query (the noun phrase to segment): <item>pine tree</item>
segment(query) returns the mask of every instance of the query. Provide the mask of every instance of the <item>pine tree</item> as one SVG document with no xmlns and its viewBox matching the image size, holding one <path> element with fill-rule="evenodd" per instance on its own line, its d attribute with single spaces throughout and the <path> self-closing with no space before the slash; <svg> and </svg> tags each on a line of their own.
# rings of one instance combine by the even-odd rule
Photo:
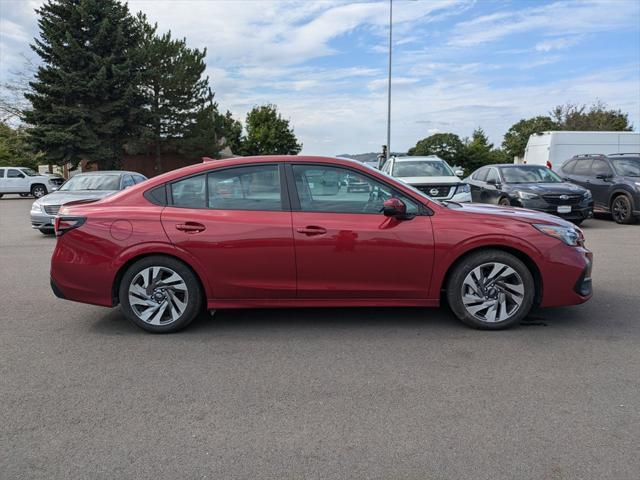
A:
<svg viewBox="0 0 640 480">
<path fill-rule="evenodd" d="M 48 163 L 63 164 L 69 162 L 76 165 L 83 159 L 98 163 L 100 169 L 117 168 L 120 164 L 124 146 L 130 135 L 135 135 L 144 100 L 139 89 L 139 79 L 142 66 L 139 47 L 140 31 L 126 5 L 117 0 L 50 0 L 37 10 L 40 36 L 31 47 L 41 58 L 42 62 L 31 85 L 34 91 L 26 95 L 32 108 L 26 112 L 25 119 L 28 124 L 31 141 L 35 148 L 43 152 Z"/>
<path fill-rule="evenodd" d="M 201 50 L 188 48 L 185 39 L 173 39 L 170 31 L 159 36 L 156 32 L 156 25 L 151 26 L 143 14 L 138 14 L 138 20 L 145 34 L 141 47 L 145 55 L 145 68 L 143 90 L 148 102 L 148 115 L 146 120 L 147 132 L 145 137 L 150 141 L 155 155 L 155 168 L 158 172 L 162 171 L 162 151 L 174 151 L 189 155 L 206 154 L 213 157 L 218 151 L 216 128 L 217 105 L 213 101 L 214 96 L 209 86 L 208 77 L 204 76 L 206 49 Z"/>
</svg>

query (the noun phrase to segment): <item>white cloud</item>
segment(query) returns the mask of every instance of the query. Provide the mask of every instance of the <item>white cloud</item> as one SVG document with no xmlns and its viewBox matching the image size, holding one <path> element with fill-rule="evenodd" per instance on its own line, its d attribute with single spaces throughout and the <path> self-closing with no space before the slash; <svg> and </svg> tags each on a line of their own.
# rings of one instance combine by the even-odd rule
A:
<svg viewBox="0 0 640 480">
<path fill-rule="evenodd" d="M 456 31 L 448 44 L 460 47 L 467 47 L 494 41 L 513 34 L 520 34 L 535 30 L 557 35 L 575 35 L 596 32 L 601 32 L 622 27 L 637 28 L 639 20 L 640 9 L 637 2 L 625 0 L 590 0 L 581 2 L 558 1 L 550 4 L 517 10 L 494 13 L 458 23 L 456 27 Z"/>
<path fill-rule="evenodd" d="M 572 38 L 564 37 L 554 38 L 545 40 L 536 44 L 534 49 L 537 51 L 544 52 L 548 52 L 554 50 L 560 50 L 568 48 L 577 44 L 580 40 L 582 36 L 577 36 Z"/>
</svg>

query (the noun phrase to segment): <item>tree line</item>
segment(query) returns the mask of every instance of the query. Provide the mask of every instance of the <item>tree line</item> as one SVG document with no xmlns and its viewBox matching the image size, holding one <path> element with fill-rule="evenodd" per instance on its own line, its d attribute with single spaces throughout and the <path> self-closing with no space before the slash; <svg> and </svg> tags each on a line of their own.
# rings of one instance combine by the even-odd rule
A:
<svg viewBox="0 0 640 480">
<path fill-rule="evenodd" d="M 0 127 L 0 162 L 41 163 L 76 166 L 83 159 L 97 164 L 100 169 L 120 168 L 124 153 L 145 154 L 155 159 L 155 171 L 162 171 L 163 156 L 173 154 L 195 158 L 202 156 L 217 157 L 227 146 L 234 154 L 247 155 L 272 154 L 297 154 L 302 148 L 288 120 L 282 117 L 274 104 L 255 106 L 246 116 L 244 126 L 228 111 L 220 113 L 206 71 L 206 49 L 190 48 L 185 39 L 174 38 L 170 31 L 159 34 L 157 24 L 151 24 L 142 12 L 133 15 L 126 4 L 118 0 L 50 0 L 37 10 L 39 35 L 31 46 L 41 61 L 33 77 L 21 93 L 28 102 L 23 106 L 16 98 L 0 98 L 0 109 L 4 115 Z M 15 129 L 5 121 L 12 113 L 23 122 Z M 21 87 L 9 86 L 6 90 L 15 94 Z"/>
<path fill-rule="evenodd" d="M 484 165 L 500 163 L 512 163 L 515 157 L 523 157 L 528 139 L 530 135 L 550 131 L 566 130 L 571 131 L 629 131 L 633 128 L 628 119 L 628 114 L 619 110 L 611 109 L 604 103 L 597 101 L 589 106 L 569 103 L 555 107 L 549 114 L 520 120 L 511 126 L 505 133 L 501 147 L 493 147 L 482 128 L 475 129 L 470 138 L 461 139 L 458 135 L 451 133 L 437 133 L 418 141 L 415 146 L 409 149 L 408 156 L 436 155 L 449 163 L 463 168 L 469 173 Z"/>
</svg>

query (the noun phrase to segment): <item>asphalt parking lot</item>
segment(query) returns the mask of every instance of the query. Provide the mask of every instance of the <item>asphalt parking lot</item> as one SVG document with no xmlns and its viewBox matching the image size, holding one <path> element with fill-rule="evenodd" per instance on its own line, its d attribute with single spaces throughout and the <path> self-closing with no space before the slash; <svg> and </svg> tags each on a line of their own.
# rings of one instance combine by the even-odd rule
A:
<svg viewBox="0 0 640 480">
<path fill-rule="evenodd" d="M 594 298 L 583 306 L 537 311 L 523 326 L 504 332 L 479 332 L 463 326 L 445 309 L 345 309 L 224 311 L 197 319 L 186 332 L 162 336 L 146 334 L 128 323 L 117 311 L 59 300 L 50 292 L 48 271 L 55 240 L 29 228 L 28 214 L 32 200 L 6 197 L 0 202 L 0 479 L 139 478 L 223 479 L 356 478 L 405 479 L 637 479 L 640 469 L 640 226 L 620 226 L 606 219 L 589 220 L 584 226 L 588 246 L 595 252 Z"/>
</svg>

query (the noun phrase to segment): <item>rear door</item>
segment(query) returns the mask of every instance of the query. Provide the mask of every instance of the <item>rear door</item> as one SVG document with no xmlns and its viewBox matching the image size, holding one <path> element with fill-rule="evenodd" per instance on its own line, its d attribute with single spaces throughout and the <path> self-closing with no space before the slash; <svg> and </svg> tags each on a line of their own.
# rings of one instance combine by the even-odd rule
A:
<svg viewBox="0 0 640 480">
<path fill-rule="evenodd" d="M 169 204 L 162 213 L 162 223 L 170 239 L 177 247 L 185 250 L 198 259 L 206 270 L 214 297 L 218 299 L 238 299 L 295 298 L 296 279 L 291 213 L 281 164 L 272 163 L 219 169 L 178 180 L 169 184 Z"/>
<path fill-rule="evenodd" d="M 594 208 L 601 209 L 607 209 L 609 201 L 609 192 L 612 186 L 611 179 L 613 175 L 613 171 L 607 161 L 600 159 L 593 159 L 590 170 L 590 177 L 588 181 L 589 188 L 593 196 L 594 202 Z"/>
<path fill-rule="evenodd" d="M 307 164 L 287 165 L 289 189 L 292 194 L 292 213 L 297 265 L 298 298 L 331 299 L 423 299 L 427 297 L 434 255 L 434 244 L 430 217 L 420 210 L 418 204 L 376 179 L 345 167 Z M 349 191 L 343 187 L 335 194 L 327 194 L 317 186 L 317 178 L 332 178 L 336 175 L 340 177 L 349 175 L 368 185 L 367 190 Z M 406 202 L 408 212 L 415 214 L 411 219 L 401 220 L 385 217 L 381 212 L 383 200 L 394 196 Z"/>
</svg>

